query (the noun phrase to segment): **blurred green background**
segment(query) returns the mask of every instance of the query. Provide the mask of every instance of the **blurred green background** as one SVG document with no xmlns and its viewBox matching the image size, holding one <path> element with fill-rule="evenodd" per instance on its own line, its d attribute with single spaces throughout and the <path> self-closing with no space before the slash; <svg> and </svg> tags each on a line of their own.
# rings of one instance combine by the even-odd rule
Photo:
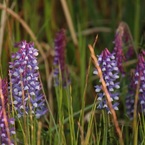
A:
<svg viewBox="0 0 145 145">
<path fill-rule="evenodd" d="M 63 27 L 66 31 L 67 40 L 66 45 L 66 62 L 68 66 L 71 78 L 71 92 L 73 104 L 72 107 L 74 112 L 80 110 L 84 101 L 85 101 L 86 105 L 92 103 L 96 95 L 94 88 L 96 77 L 92 75 L 93 68 L 92 65 L 89 74 L 88 81 L 84 81 L 86 80 L 87 69 L 89 65 L 90 51 L 89 53 L 88 44 L 93 44 L 93 43 L 97 34 L 98 36 L 98 40 L 94 50 L 98 56 L 104 48 L 108 48 L 111 52 L 113 50 L 114 46 L 113 42 L 115 37 L 115 32 L 118 26 L 122 21 L 126 23 L 130 29 L 134 42 L 134 46 L 137 52 L 142 48 L 144 49 L 145 35 L 145 0 L 0 0 L 0 74 L 2 78 L 8 77 L 8 64 L 11 60 L 11 53 L 18 51 L 14 46 L 15 43 L 23 40 L 34 42 L 36 47 L 40 53 L 38 59 L 41 77 L 46 95 L 54 118 L 57 120 L 58 115 L 56 104 L 57 101 L 54 89 L 52 76 L 53 74 L 54 41 L 56 33 Z M 126 77 L 121 83 L 120 111 L 118 117 L 124 120 L 126 118 L 125 105 L 125 99 L 127 91 L 127 82 L 129 82 Z M 125 142 L 129 144 L 130 140 L 129 127 L 124 129 L 128 137 Z M 44 131 L 44 139 L 46 134 L 53 138 L 53 131 L 49 133 Z M 74 127 L 78 128 L 77 122 Z M 86 83 L 87 84 L 86 91 L 85 88 Z M 106 128 L 106 132 L 109 132 Z M 135 68 L 134 64 L 133 68 Z M 67 133 L 65 133 L 67 137 Z M 106 142 L 107 144 L 107 137 Z"/>
<path fill-rule="evenodd" d="M 36 48 L 38 48 L 40 53 L 38 61 L 39 62 L 40 72 L 41 76 L 47 96 L 52 96 L 52 87 L 53 89 L 52 80 L 53 57 L 54 55 L 54 40 L 56 32 L 63 28 L 66 30 L 67 41 L 66 52 L 67 63 L 69 67 L 70 74 L 71 74 L 73 90 L 74 102 L 74 110 L 78 110 L 80 108 L 80 104 L 78 102 L 83 94 L 85 83 L 86 72 L 88 65 L 90 54 L 89 56 L 88 44 L 93 44 L 95 38 L 98 33 L 99 38 L 95 50 L 96 54 L 100 54 L 103 49 L 107 47 L 110 51 L 113 50 L 114 45 L 113 43 L 115 36 L 115 32 L 120 22 L 123 21 L 127 23 L 129 27 L 134 40 L 134 44 L 136 49 L 143 47 L 144 40 L 145 23 L 144 11 L 145 1 L 143 0 L 91 0 L 37 0 L 1 0 L 0 7 L 1 30 L 0 37 L 1 45 L 0 43 L 1 61 L 1 74 L 3 78 L 8 76 L 8 63 L 10 59 L 11 52 L 15 52 L 18 50 L 14 47 L 14 43 L 22 40 L 31 41 L 35 43 Z M 92 81 L 96 78 L 92 74 L 92 69 L 91 71 L 87 91 L 88 92 L 87 101 L 88 103 L 94 100 L 94 90 Z M 6 12 L 5 7 L 10 9 Z"/>
</svg>

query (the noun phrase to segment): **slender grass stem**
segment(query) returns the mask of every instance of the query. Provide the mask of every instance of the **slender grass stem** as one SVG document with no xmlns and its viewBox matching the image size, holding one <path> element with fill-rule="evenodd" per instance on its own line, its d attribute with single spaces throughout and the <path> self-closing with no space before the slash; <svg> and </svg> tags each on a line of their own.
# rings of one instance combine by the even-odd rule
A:
<svg viewBox="0 0 145 145">
<path fill-rule="evenodd" d="M 23 87 L 24 88 L 23 83 L 22 79 L 23 81 L 22 74 L 20 74 L 20 76 L 21 80 L 20 78 L 21 82 L 20 82 L 22 93 L 22 99 L 23 103 L 22 101 L 22 106 L 19 107 L 22 107 L 23 111 L 23 119 L 24 123 L 23 121 L 24 125 L 23 128 L 24 126 L 24 134 L 25 132 L 24 140 L 25 144 L 28 145 L 28 143 L 29 139 L 27 135 L 29 135 L 26 133 L 30 131 L 26 130 L 28 129 L 27 126 L 27 119 L 25 105 L 24 100 L 25 102 L 25 95 L 24 91 Z"/>
<path fill-rule="evenodd" d="M 85 107 L 86 95 L 87 88 L 88 84 L 89 76 L 91 65 L 91 57 L 89 57 L 89 62 L 86 75 L 85 84 L 83 95 L 82 102 L 82 112 L 81 117 L 82 123 L 81 121 L 82 126 L 82 130 L 84 127 L 84 111 Z M 93 44 L 93 47 L 94 49 L 97 42 L 98 38 L 98 35 L 97 35 Z"/>
<path fill-rule="evenodd" d="M 138 98 L 139 94 L 140 80 L 138 84 L 139 85 L 137 85 L 135 97 L 134 109 L 133 122 L 133 137 L 134 143 L 133 141 L 134 145 L 138 145 L 138 129 L 137 116 L 137 110 Z"/>
<path fill-rule="evenodd" d="M 89 122 L 87 131 L 86 136 L 84 141 L 84 145 L 88 145 L 90 140 L 91 140 L 91 136 L 93 133 L 93 120 L 95 116 L 95 112 L 97 104 L 96 99 L 94 101 L 94 106 L 92 107 L 91 114 Z"/>
<path fill-rule="evenodd" d="M 37 137 L 37 145 L 41 145 L 41 136 L 42 124 L 41 122 L 38 122 L 38 126 Z"/>
<path fill-rule="evenodd" d="M 73 113 L 72 102 L 72 98 L 71 93 L 72 95 L 71 85 L 70 88 L 66 89 L 69 91 L 66 91 L 67 102 L 68 106 L 68 116 L 70 116 L 69 119 L 70 135 L 71 143 L 73 145 L 77 145 L 76 142 L 75 134 L 74 123 Z"/>
<path fill-rule="evenodd" d="M 140 24 L 139 26 L 140 22 L 140 0 L 136 0 L 135 3 L 135 12 L 134 25 L 134 36 L 135 50 L 136 54 L 138 54 L 138 50 L 139 38 L 139 34 L 140 30 L 139 32 Z"/>
<path fill-rule="evenodd" d="M 80 66 L 80 53 L 78 47 L 78 42 L 75 31 L 71 17 L 68 7 L 66 0 L 60 0 L 60 1 L 62 5 L 62 9 L 63 7 L 64 12 L 68 25 L 68 26 L 70 30 L 73 41 L 75 46 L 76 46 L 76 51 L 75 49 L 76 54 L 76 58 L 78 66 Z"/>
<path fill-rule="evenodd" d="M 82 109 L 78 111 L 73 114 L 73 116 L 70 116 L 65 119 L 64 118 L 63 124 L 67 123 L 69 121 L 70 117 L 74 117 L 72 118 L 79 116 L 80 114 L 81 112 L 82 114 Z M 92 104 L 90 105 L 86 107 L 85 107 L 84 111 L 88 111 L 91 110 L 94 105 L 95 104 Z M 55 131 L 58 127 L 58 125 L 56 125 L 56 126 L 49 130 L 49 132 L 51 132 Z"/>
<path fill-rule="evenodd" d="M 105 110 L 102 111 L 103 117 L 103 141 L 102 145 L 107 145 L 107 138 L 108 124 L 107 119 L 108 119 L 107 115 L 105 111 Z"/>
<path fill-rule="evenodd" d="M 0 31 L 0 57 L 1 59 L 2 50 L 2 46 L 3 42 L 2 44 L 4 36 L 4 32 L 6 24 L 7 14 L 6 16 L 6 11 L 3 10 L 1 14 L 1 18 Z M 4 0 L 3 4 L 4 3 L 3 5 L 6 7 L 6 4 Z"/>
<path fill-rule="evenodd" d="M 12 83 L 11 78 L 11 73 L 9 71 L 9 75 L 10 85 L 10 92 L 9 90 L 10 94 L 10 101 L 13 102 L 12 91 L 12 85 L 11 81 Z M 12 111 L 11 109 L 12 115 L 12 117 L 15 118 L 15 113 L 16 113 L 14 108 L 14 104 L 12 102 L 12 108 L 11 106 Z M 15 140 L 14 141 L 16 145 L 17 145 L 17 140 L 16 142 L 17 136 L 17 134 L 14 135 Z M 15 123 L 14 126 L 16 129 Z M 24 132 L 23 133 L 24 135 Z"/>
</svg>

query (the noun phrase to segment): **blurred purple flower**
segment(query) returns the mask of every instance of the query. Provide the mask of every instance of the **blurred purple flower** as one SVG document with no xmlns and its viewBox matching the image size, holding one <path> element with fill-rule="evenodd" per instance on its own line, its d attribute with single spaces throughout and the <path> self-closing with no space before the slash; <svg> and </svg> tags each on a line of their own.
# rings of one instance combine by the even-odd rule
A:
<svg viewBox="0 0 145 145">
<path fill-rule="evenodd" d="M 126 99 L 126 104 L 127 112 L 128 116 L 132 119 L 133 118 L 134 108 L 134 103 L 135 95 L 138 83 L 139 85 L 140 83 L 139 89 L 139 93 L 138 108 L 140 108 L 140 112 L 141 112 L 145 113 L 145 62 L 143 53 L 141 54 L 139 54 L 138 58 L 138 62 L 136 67 L 135 72 L 130 85 L 129 88 L 128 95 Z"/>
<path fill-rule="evenodd" d="M 115 44 L 114 51 L 117 63 L 119 69 L 122 74 L 124 74 L 125 73 L 123 67 L 123 62 L 125 61 L 125 57 L 123 53 L 123 43 L 122 39 L 123 35 L 123 29 L 119 28 L 121 29 L 117 29 L 115 36 L 115 39 L 113 43 Z"/>
<path fill-rule="evenodd" d="M 31 112 L 33 114 L 38 118 L 43 115 L 47 112 L 47 110 L 44 97 L 42 93 L 41 92 L 41 86 L 39 80 L 39 76 L 38 69 L 39 69 L 36 56 L 38 56 L 38 51 L 34 48 L 34 44 L 32 43 L 28 43 L 25 41 L 24 41 L 17 43 L 15 46 L 19 48 L 19 51 L 13 54 L 12 56 L 13 62 L 10 62 L 9 69 L 10 67 L 10 75 L 12 86 L 12 94 L 14 99 L 13 103 L 18 113 L 18 117 L 19 117 L 23 116 L 24 112 L 27 114 Z"/>
<path fill-rule="evenodd" d="M 125 72 L 123 68 L 123 62 L 125 62 L 125 61 L 130 59 L 135 53 L 133 44 L 133 40 L 132 36 L 130 32 L 130 30 L 127 24 L 123 22 L 121 22 L 118 27 L 115 34 L 115 40 L 113 41 L 114 45 L 115 45 L 114 50 L 115 55 L 119 69 L 122 74 L 125 74 Z M 126 53 L 123 52 L 125 47 L 126 49 L 127 47 Z"/>
<path fill-rule="evenodd" d="M 125 46 L 127 49 L 126 53 L 125 54 L 126 59 L 128 60 L 132 58 L 135 54 L 133 42 L 133 39 L 129 28 L 127 24 L 123 22 L 118 26 L 122 27 L 120 26 L 124 27 L 124 31 L 123 38 L 122 37 Z"/>
<path fill-rule="evenodd" d="M 98 62 L 103 74 L 103 77 L 106 83 L 107 88 L 111 98 L 113 107 L 116 110 L 118 110 L 118 107 L 119 103 L 117 102 L 119 99 L 119 94 L 116 90 L 120 88 L 120 85 L 118 81 L 117 81 L 119 77 L 119 69 L 117 65 L 117 62 L 115 58 L 115 54 L 114 53 L 110 53 L 108 49 L 106 48 L 98 57 Z M 101 109 L 106 108 L 109 114 L 110 112 L 109 107 L 108 107 L 106 102 L 106 98 L 101 85 L 96 85 L 95 88 L 95 92 L 97 93 L 98 97 L 99 104 L 97 108 Z M 97 75 L 98 75 L 98 71 L 96 69 L 93 73 Z"/>
<path fill-rule="evenodd" d="M 135 54 L 134 49 L 132 45 L 131 45 L 127 47 L 129 48 L 128 49 L 126 53 L 126 59 L 128 60 Z"/>
<path fill-rule="evenodd" d="M 0 78 L 0 85 L 1 83 L 0 87 L 2 88 L 2 93 L 0 99 L 0 143 L 3 145 L 11 143 L 11 145 L 15 145 L 13 144 L 13 140 L 11 138 L 12 135 L 15 134 L 15 130 L 13 126 L 14 124 L 14 120 L 13 118 L 9 118 L 9 114 L 7 113 L 8 97 L 8 84 L 6 79 L 1 80 Z M 1 103 L 3 102 L 4 104 Z"/>
<path fill-rule="evenodd" d="M 55 49 L 54 64 L 55 69 L 54 70 L 54 74 L 53 74 L 55 82 L 55 86 L 59 85 L 60 84 L 59 80 L 60 82 L 60 78 L 59 78 L 61 75 L 62 83 L 64 87 L 70 84 L 69 73 L 68 74 L 68 69 L 66 65 L 66 56 L 65 52 L 66 46 L 66 40 L 65 31 L 66 30 L 62 29 L 56 34 L 55 42 L 54 40 L 55 44 Z"/>
</svg>

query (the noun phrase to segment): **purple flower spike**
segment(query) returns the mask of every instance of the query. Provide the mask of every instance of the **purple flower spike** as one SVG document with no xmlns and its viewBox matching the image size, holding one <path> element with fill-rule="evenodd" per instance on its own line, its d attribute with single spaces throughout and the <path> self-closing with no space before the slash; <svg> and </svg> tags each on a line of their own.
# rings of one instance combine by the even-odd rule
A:
<svg viewBox="0 0 145 145">
<path fill-rule="evenodd" d="M 103 77 L 106 83 L 107 88 L 111 98 L 113 107 L 116 110 L 118 110 L 118 107 L 119 103 L 117 102 L 119 99 L 119 94 L 116 90 L 120 88 L 119 82 L 117 80 L 119 77 L 119 69 L 117 65 L 117 62 L 115 58 L 115 54 L 114 53 L 110 53 L 108 49 L 106 48 L 98 57 L 98 62 L 103 74 Z M 98 101 L 100 102 L 97 108 L 101 109 L 106 108 L 107 112 L 110 113 L 110 111 L 108 105 L 107 106 L 105 95 L 102 89 L 102 86 L 98 85 L 96 85 L 95 88 L 95 92 L 97 93 L 98 97 Z M 98 72 L 96 69 L 93 73 L 97 75 L 98 73 Z"/>
<path fill-rule="evenodd" d="M 68 69 L 66 65 L 66 59 L 65 55 L 66 56 L 65 52 L 66 42 L 65 30 L 63 29 L 62 29 L 56 34 L 55 43 L 55 49 L 54 64 L 54 68 L 55 66 L 53 77 L 54 75 L 55 82 L 55 86 L 59 85 L 60 84 L 59 79 L 59 78 L 61 75 L 62 83 L 64 87 L 70 84 L 69 74 L 68 73 Z"/>
<path fill-rule="evenodd" d="M 139 84 L 140 84 L 139 89 L 139 95 L 138 106 L 139 104 L 138 108 L 140 108 L 140 112 L 141 112 L 145 113 L 145 63 L 144 56 L 143 54 L 139 54 L 138 61 L 138 63 L 136 67 L 134 76 L 133 77 L 129 88 L 128 95 L 126 99 L 126 103 L 127 113 L 130 118 L 133 119 L 134 107 L 134 102 L 137 86 Z"/>
<path fill-rule="evenodd" d="M 113 43 L 115 44 L 114 51 L 118 65 L 119 69 L 122 74 L 125 74 L 125 72 L 122 65 L 124 61 L 128 60 L 132 57 L 133 57 L 135 53 L 133 44 L 133 40 L 132 36 L 130 32 L 130 30 L 127 24 L 123 22 L 121 22 L 118 27 L 115 34 L 115 39 Z M 127 48 L 125 55 L 124 52 L 123 54 L 124 48 Z"/>
<path fill-rule="evenodd" d="M 15 46 L 19 48 L 19 52 L 12 54 L 13 62 L 10 62 L 9 69 L 10 67 L 10 73 L 12 85 L 12 94 L 14 99 L 13 103 L 18 113 L 18 117 L 19 117 L 23 116 L 24 112 L 27 114 L 31 112 L 33 114 L 38 118 L 43 115 L 47 112 L 47 110 L 44 97 L 42 93 L 41 92 L 41 86 L 38 77 L 39 77 L 38 68 L 39 70 L 37 61 L 36 56 L 38 56 L 38 51 L 34 48 L 34 44 L 32 43 L 27 43 L 26 41 L 22 41 L 22 42 L 16 44 Z"/>
<path fill-rule="evenodd" d="M 122 65 L 123 65 L 124 60 L 125 62 L 125 57 L 123 53 L 123 43 L 122 39 L 123 35 L 124 31 L 123 33 L 123 28 L 121 27 L 119 27 L 116 32 L 115 39 L 113 43 L 115 44 L 114 51 L 117 62 L 118 67 L 121 73 L 124 74 L 125 73 Z"/>
<path fill-rule="evenodd" d="M 14 120 L 13 118 L 9 118 L 7 111 L 8 99 L 8 84 L 6 79 L 1 80 L 0 78 L 0 85 L 1 83 L 0 87 L 2 88 L 2 94 L 0 98 L 0 144 L 4 145 L 9 144 L 14 145 L 13 140 L 11 138 L 14 133 L 15 135 L 15 130 L 13 126 L 14 124 Z M 4 104 L 1 103 L 3 102 Z"/>
</svg>

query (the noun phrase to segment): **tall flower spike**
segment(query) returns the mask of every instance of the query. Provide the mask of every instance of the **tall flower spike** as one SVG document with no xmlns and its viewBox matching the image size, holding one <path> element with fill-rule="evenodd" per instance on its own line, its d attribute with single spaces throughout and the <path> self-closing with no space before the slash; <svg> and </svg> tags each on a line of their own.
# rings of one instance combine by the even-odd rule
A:
<svg viewBox="0 0 145 145">
<path fill-rule="evenodd" d="M 69 84 L 70 84 L 69 74 L 68 73 L 68 69 L 66 65 L 66 54 L 65 54 L 66 40 L 65 31 L 66 30 L 62 29 L 56 34 L 55 43 L 55 49 L 54 64 L 55 69 L 54 70 L 54 74 L 53 74 L 55 82 L 55 86 L 56 86 L 61 83 L 58 81 L 60 80 L 59 77 L 61 76 L 63 86 L 65 87 L 66 86 Z"/>
<path fill-rule="evenodd" d="M 132 57 L 133 57 L 135 53 L 134 49 L 133 40 L 129 27 L 127 24 L 128 23 L 122 22 L 121 22 L 118 28 L 119 30 L 119 28 L 123 28 L 123 36 L 122 41 L 123 41 L 125 46 L 127 49 L 126 53 L 125 54 L 126 59 L 128 60 Z"/>
<path fill-rule="evenodd" d="M 0 96 L 1 94 L 0 99 L 0 144 L 3 145 L 9 144 L 14 145 L 13 142 L 13 140 L 11 138 L 14 133 L 15 135 L 15 130 L 13 126 L 14 124 L 14 120 L 13 118 L 9 118 L 7 111 L 8 99 L 8 94 L 7 89 L 8 91 L 8 87 L 7 83 L 8 84 L 6 79 L 1 80 L 0 78 L 0 86 L 1 92 Z"/>
<path fill-rule="evenodd" d="M 123 62 L 125 61 L 125 57 L 123 53 L 123 40 L 122 40 L 124 32 L 123 27 L 119 27 L 116 32 L 115 37 L 115 39 L 113 43 L 115 44 L 114 51 L 118 67 L 121 73 L 124 74 L 125 73 L 123 67 Z"/>
<path fill-rule="evenodd" d="M 125 60 L 129 60 L 135 53 L 134 51 L 133 40 L 132 36 L 130 32 L 130 30 L 127 24 L 123 22 L 121 22 L 118 27 L 116 31 L 114 43 L 113 41 L 114 45 L 115 43 L 114 51 L 118 65 L 119 69 L 122 74 L 125 74 L 122 64 Z M 124 55 L 123 50 L 125 48 L 127 48 L 126 52 Z"/>
<path fill-rule="evenodd" d="M 44 96 L 41 92 L 41 86 L 39 80 L 38 66 L 36 56 L 38 55 L 38 51 L 34 48 L 34 44 L 32 43 L 27 43 L 26 41 L 22 41 L 22 42 L 16 44 L 15 46 L 19 48 L 19 51 L 13 54 L 12 56 L 13 62 L 10 62 L 9 69 L 10 67 L 10 75 L 12 86 L 12 93 L 14 101 L 13 102 L 14 106 L 18 113 L 18 117 L 19 117 L 23 116 L 24 112 L 26 114 L 31 113 L 33 114 L 38 118 L 43 115 L 47 112 Z"/>
<path fill-rule="evenodd" d="M 127 112 L 128 116 L 132 119 L 133 118 L 134 108 L 134 103 L 135 95 L 138 83 L 139 84 L 140 84 L 139 89 L 139 95 L 138 106 L 139 104 L 138 108 L 142 109 L 140 111 L 144 113 L 145 115 L 145 63 L 144 56 L 143 54 L 139 54 L 138 61 L 133 78 L 129 87 L 128 95 L 126 99 L 126 104 Z M 140 83 L 139 82 L 140 80 Z"/>
<path fill-rule="evenodd" d="M 106 48 L 98 57 L 98 62 L 100 67 L 102 71 L 103 77 L 106 83 L 107 88 L 111 98 L 113 107 L 116 110 L 118 110 L 118 107 L 119 103 L 117 102 L 119 99 L 119 94 L 116 90 L 120 88 L 119 83 L 117 80 L 119 77 L 119 71 L 116 60 L 115 59 L 115 55 L 114 53 L 110 53 L 108 49 Z M 99 104 L 97 108 L 101 109 L 106 108 L 106 109 L 110 114 L 109 106 L 108 108 L 107 103 L 104 92 L 103 93 L 102 86 L 100 85 L 96 85 L 95 88 L 95 92 L 97 93 L 98 97 Z M 98 71 L 96 69 L 93 73 L 97 75 L 98 75 Z"/>
</svg>

